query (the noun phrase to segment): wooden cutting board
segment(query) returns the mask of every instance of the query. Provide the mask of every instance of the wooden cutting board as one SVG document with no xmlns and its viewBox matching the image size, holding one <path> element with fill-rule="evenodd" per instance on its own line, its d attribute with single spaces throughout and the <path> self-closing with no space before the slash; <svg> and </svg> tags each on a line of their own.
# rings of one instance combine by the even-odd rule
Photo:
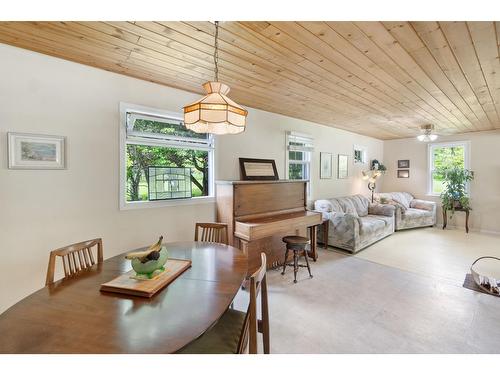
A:
<svg viewBox="0 0 500 375">
<path fill-rule="evenodd" d="M 127 272 L 108 282 L 101 284 L 101 291 L 126 294 L 143 297 L 151 297 L 160 290 L 165 287 L 173 281 L 186 270 L 191 267 L 191 260 L 173 259 L 169 258 L 165 265 L 165 271 L 153 279 L 147 280 L 137 280 L 130 277 L 136 274 L 134 270 Z"/>
</svg>

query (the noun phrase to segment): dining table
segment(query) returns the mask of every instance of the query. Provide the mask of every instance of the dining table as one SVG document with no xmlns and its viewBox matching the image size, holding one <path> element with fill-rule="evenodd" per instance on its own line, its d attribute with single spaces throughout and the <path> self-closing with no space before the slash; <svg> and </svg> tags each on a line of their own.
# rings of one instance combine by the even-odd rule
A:
<svg viewBox="0 0 500 375">
<path fill-rule="evenodd" d="M 174 353 L 199 337 L 213 325 L 230 306 L 247 274 L 247 256 L 243 251 L 228 245 L 204 242 L 173 242 L 165 244 L 170 258 L 192 260 L 191 266 L 167 286 L 150 298 L 100 291 L 101 285 L 131 270 L 131 263 L 124 258 L 125 253 L 114 256 L 81 272 L 75 277 L 62 279 L 37 291 L 15 304 L 0 315 L 0 353 Z"/>
</svg>

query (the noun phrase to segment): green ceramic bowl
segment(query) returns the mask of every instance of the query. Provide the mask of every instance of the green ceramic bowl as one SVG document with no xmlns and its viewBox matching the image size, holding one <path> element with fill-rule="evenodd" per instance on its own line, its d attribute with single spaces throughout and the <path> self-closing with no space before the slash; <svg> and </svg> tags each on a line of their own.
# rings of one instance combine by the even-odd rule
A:
<svg viewBox="0 0 500 375">
<path fill-rule="evenodd" d="M 168 252 L 165 246 L 162 246 L 160 253 L 160 257 L 156 260 L 150 260 L 145 263 L 141 263 L 140 259 L 133 259 L 131 262 L 132 267 L 137 274 L 144 274 L 146 275 L 151 274 L 155 271 L 163 267 L 167 261 L 168 257 Z"/>
</svg>

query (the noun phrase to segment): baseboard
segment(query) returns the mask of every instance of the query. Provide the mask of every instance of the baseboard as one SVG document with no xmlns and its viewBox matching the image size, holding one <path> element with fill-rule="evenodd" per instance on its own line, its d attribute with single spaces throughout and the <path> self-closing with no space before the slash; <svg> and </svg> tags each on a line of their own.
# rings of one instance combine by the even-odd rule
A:
<svg viewBox="0 0 500 375">
<path fill-rule="evenodd" d="M 474 228 L 469 228 L 469 231 L 472 232 L 482 233 L 487 234 L 500 235 L 500 231 L 494 231 L 482 229 Z M 465 230 L 465 227 L 462 225 L 447 225 L 447 228 L 454 229 L 461 229 Z M 441 227 L 442 229 L 442 223 L 439 223 L 435 225 L 437 228 Z"/>
</svg>

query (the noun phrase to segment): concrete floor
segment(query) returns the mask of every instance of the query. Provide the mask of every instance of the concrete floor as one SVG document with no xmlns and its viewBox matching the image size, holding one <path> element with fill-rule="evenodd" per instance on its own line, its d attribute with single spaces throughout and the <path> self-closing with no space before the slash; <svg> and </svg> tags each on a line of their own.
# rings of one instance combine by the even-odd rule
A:
<svg viewBox="0 0 500 375">
<path fill-rule="evenodd" d="M 500 257 L 500 236 L 475 232 L 466 233 L 464 229 L 449 229 L 443 230 L 438 227 L 413 229 L 397 232 L 390 236 L 357 253 L 356 257 L 408 271 L 422 275 L 445 280 L 456 285 L 462 285 L 465 276 L 474 260 L 485 255 Z M 489 270 L 489 276 L 499 276 L 497 267 L 495 274 L 494 270 Z"/>
<path fill-rule="evenodd" d="M 500 353 L 500 298 L 478 293 L 461 287 L 470 262 L 454 244 L 459 233 L 451 233 L 429 229 L 397 233 L 356 256 L 329 250 L 320 250 L 318 262 L 312 263 L 314 279 L 308 279 L 306 268 L 299 271 L 299 283 L 293 285 L 293 272 L 290 268 L 283 277 L 278 270 L 270 270 L 268 274 L 271 329 L 271 353 Z M 500 242 L 484 235 L 474 234 L 476 244 Z M 420 251 L 421 257 L 411 256 L 411 262 L 406 262 L 405 249 L 409 247 L 414 251 Z M 237 297 L 235 308 L 242 308 L 247 298 L 245 292 Z M 418 237 L 418 243 L 407 244 L 409 237 Z M 427 264 L 435 264 L 430 272 L 417 272 L 428 269 Z M 393 258 L 388 256 L 397 250 L 402 252 Z M 473 253 L 474 257 L 483 254 L 476 249 Z M 376 249 L 381 253 L 377 260 Z M 469 247 L 465 241 L 463 248 Z"/>
</svg>

